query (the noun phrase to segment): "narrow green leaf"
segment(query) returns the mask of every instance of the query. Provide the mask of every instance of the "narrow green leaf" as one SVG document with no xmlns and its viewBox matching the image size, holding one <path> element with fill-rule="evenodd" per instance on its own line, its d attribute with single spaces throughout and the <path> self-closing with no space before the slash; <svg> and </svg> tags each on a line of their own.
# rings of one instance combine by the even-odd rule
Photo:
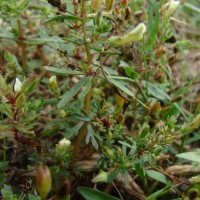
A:
<svg viewBox="0 0 200 200">
<path fill-rule="evenodd" d="M 171 187 L 168 185 L 167 185 L 165 187 L 160 190 L 157 191 L 146 198 L 146 200 L 155 200 L 159 197 L 163 195 L 167 192 L 169 191 L 167 190 Z"/>
<path fill-rule="evenodd" d="M 8 65 L 7 65 L 10 69 L 14 71 L 18 71 L 21 72 L 22 70 L 22 69 L 18 61 L 17 57 L 13 54 L 11 54 L 11 53 L 7 51 L 8 52 L 5 52 L 4 56 L 6 61 L 8 62 Z"/>
<path fill-rule="evenodd" d="M 90 77 L 89 81 L 87 81 L 84 88 L 80 94 L 79 93 L 79 98 L 84 98 L 88 93 L 90 89 L 92 84 L 91 83 L 91 79 Z"/>
<path fill-rule="evenodd" d="M 169 182 L 169 181 L 165 175 L 161 173 L 154 170 L 146 170 L 146 174 L 150 177 L 156 180 L 165 184 L 168 184 Z"/>
<path fill-rule="evenodd" d="M 54 37 L 38 38 L 29 38 L 23 42 L 26 43 L 30 45 L 30 44 L 35 45 L 43 44 L 56 43 L 68 43 L 68 41 L 65 41 L 65 40 L 55 36 Z"/>
<path fill-rule="evenodd" d="M 72 118 L 75 119 L 86 122 L 90 122 L 91 120 L 92 119 L 88 116 L 79 114 L 74 114 L 73 113 Z"/>
<path fill-rule="evenodd" d="M 95 138 L 95 136 L 100 140 L 102 139 L 96 134 L 95 134 L 94 130 L 93 130 L 91 125 L 89 123 L 87 126 L 87 133 L 86 140 L 86 144 L 88 144 L 90 139 L 91 139 L 92 144 L 95 149 L 98 150 L 99 147 L 97 142 Z"/>
<path fill-rule="evenodd" d="M 4 114 L 11 119 L 13 118 L 12 108 L 10 104 L 0 104 L 0 111 L 3 115 Z"/>
<path fill-rule="evenodd" d="M 48 23 L 54 21 L 58 21 L 67 19 L 68 20 L 77 20 L 75 21 L 79 20 L 77 21 L 82 21 L 83 19 L 77 16 L 73 15 L 64 14 L 62 15 L 58 15 L 60 16 L 53 17 L 45 21 L 45 23 Z"/>
<path fill-rule="evenodd" d="M 37 76 L 39 77 L 34 76 L 34 77 L 28 79 L 23 82 L 21 90 L 21 92 L 26 94 L 27 95 L 31 95 L 37 87 L 38 86 L 40 81 L 42 77 L 43 76 Z"/>
<path fill-rule="evenodd" d="M 158 31 L 160 16 L 159 12 L 159 8 L 156 1 L 154 0 L 149 0 L 149 6 L 148 10 L 149 14 L 148 25 L 148 31 L 150 35 L 150 39 L 151 43 L 150 46 L 154 43 L 156 36 L 157 31 Z"/>
<path fill-rule="evenodd" d="M 85 77 L 83 78 L 78 82 L 68 91 L 63 95 L 61 96 L 61 100 L 59 102 L 57 106 L 58 108 L 62 108 L 64 106 L 78 93 L 82 86 L 84 86 L 87 81 L 89 81 L 89 77 Z"/>
<path fill-rule="evenodd" d="M 18 2 L 17 8 L 18 10 L 22 10 L 27 8 L 30 1 L 31 0 L 22 0 Z"/>
<path fill-rule="evenodd" d="M 134 80 L 127 77 L 117 76 L 108 76 L 106 77 L 110 79 L 119 80 L 125 81 L 136 82 Z"/>
<path fill-rule="evenodd" d="M 145 173 L 143 167 L 140 163 L 136 163 L 135 166 L 135 170 L 138 175 L 142 178 L 143 182 L 146 182 L 146 178 Z"/>
<path fill-rule="evenodd" d="M 181 153 L 175 156 L 177 157 L 185 159 L 196 162 L 200 162 L 200 152 L 188 152 L 184 153 Z"/>
<path fill-rule="evenodd" d="M 13 40 L 17 39 L 13 33 L 7 32 L 2 32 L 4 33 L 0 33 L 0 38 L 5 39 L 9 39 Z"/>
<path fill-rule="evenodd" d="M 124 92 L 128 95 L 132 97 L 134 97 L 134 95 L 131 90 L 130 90 L 122 83 L 113 79 L 109 79 L 110 82 L 118 88 Z"/>
<path fill-rule="evenodd" d="M 83 73 L 78 71 L 74 71 L 61 68 L 59 68 L 48 66 L 44 66 L 44 68 L 48 71 L 53 72 L 51 73 L 55 73 L 59 75 L 83 75 Z"/>
<path fill-rule="evenodd" d="M 82 121 L 77 124 L 66 133 L 65 136 L 68 140 L 69 139 L 77 134 L 77 133 L 84 124 L 84 122 Z"/>
<path fill-rule="evenodd" d="M 136 79 L 140 78 L 140 75 L 136 72 L 130 67 L 125 67 L 125 72 L 128 77 L 134 80 L 138 80 Z"/>
<path fill-rule="evenodd" d="M 165 100 L 171 100 L 171 98 L 168 94 L 163 91 L 163 89 L 162 89 L 158 86 L 149 82 L 145 81 L 143 81 L 143 84 L 146 85 L 147 89 L 149 94 L 160 100 L 164 101 Z"/>
<path fill-rule="evenodd" d="M 142 105 L 145 107 L 147 106 L 143 104 L 140 100 L 135 97 L 131 90 L 130 90 L 122 83 L 113 79 L 109 79 L 110 82 L 118 88 L 124 92 L 128 95 L 135 99 L 137 101 Z"/>
<path fill-rule="evenodd" d="M 78 190 L 81 195 L 87 200 L 121 200 L 117 198 L 102 192 L 96 189 L 93 189 L 85 187 L 78 187 Z"/>
</svg>

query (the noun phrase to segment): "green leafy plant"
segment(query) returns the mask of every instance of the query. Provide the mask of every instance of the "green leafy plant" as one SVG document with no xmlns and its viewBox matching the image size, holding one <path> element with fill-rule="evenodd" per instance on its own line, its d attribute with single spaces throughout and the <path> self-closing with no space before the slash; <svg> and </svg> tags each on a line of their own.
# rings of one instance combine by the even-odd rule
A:
<svg viewBox="0 0 200 200">
<path fill-rule="evenodd" d="M 176 167 L 183 164 L 185 159 L 199 162 L 199 153 L 191 147 L 190 152 L 186 152 L 186 145 L 199 140 L 200 110 L 198 94 L 199 72 L 190 75 L 190 69 L 185 69 L 193 62 L 185 58 L 194 52 L 200 47 L 197 43 L 199 36 L 188 32 L 182 33 L 184 26 L 189 27 L 188 22 L 180 21 L 186 15 L 185 20 L 195 20 L 191 27 L 198 28 L 199 21 L 190 11 L 199 12 L 198 5 L 191 0 L 185 4 L 175 0 L 165 1 L 107 0 L 103 1 L 95 0 L 43 0 L 39 1 L 21 0 L 0 0 L 0 43 L 0 63 L 1 67 L 0 84 L 0 139 L 3 141 L 0 166 L 1 166 L 0 185 L 5 187 L 0 191 L 3 198 L 18 199 L 78 199 L 80 194 L 86 199 L 117 199 L 126 197 L 126 190 L 131 198 L 144 199 L 188 198 L 192 195 L 185 191 L 192 187 L 192 176 L 183 179 L 169 172 L 171 167 Z M 43 191 L 43 178 L 38 173 L 38 165 L 42 169 L 48 169 L 48 177 Z M 26 186 L 27 178 L 35 180 L 33 184 Z M 40 197 L 33 195 L 35 187 Z M 17 174 L 21 177 L 20 181 L 13 178 Z M 9 175 L 8 170 L 13 171 L 14 175 Z M 17 192 L 13 193 L 10 186 Z"/>
</svg>

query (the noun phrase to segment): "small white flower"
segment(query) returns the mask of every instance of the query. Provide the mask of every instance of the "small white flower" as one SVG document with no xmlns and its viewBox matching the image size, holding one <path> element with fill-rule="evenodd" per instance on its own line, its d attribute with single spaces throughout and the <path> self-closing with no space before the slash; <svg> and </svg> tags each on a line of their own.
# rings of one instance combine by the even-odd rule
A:
<svg viewBox="0 0 200 200">
<path fill-rule="evenodd" d="M 51 90 L 54 94 L 54 95 L 58 96 L 60 93 L 57 80 L 56 76 L 52 76 L 49 80 L 49 85 Z"/>
<path fill-rule="evenodd" d="M 51 78 L 50 76 L 49 83 L 54 84 L 56 82 L 57 82 L 56 76 L 52 76 Z"/>
<path fill-rule="evenodd" d="M 17 94 L 18 93 L 21 91 L 22 85 L 22 84 L 18 78 L 16 78 L 14 86 L 14 90 Z"/>
<path fill-rule="evenodd" d="M 166 8 L 165 12 L 165 16 L 166 18 L 170 17 L 179 5 L 180 1 L 179 3 L 179 0 L 171 0 L 163 6 Z"/>
<path fill-rule="evenodd" d="M 63 138 L 63 139 L 59 141 L 59 142 L 56 146 L 57 150 L 61 152 L 64 152 L 69 149 L 69 148 L 71 144 L 71 142 L 65 138 Z"/>
<path fill-rule="evenodd" d="M 127 34 L 123 36 L 114 36 L 108 39 L 108 40 L 111 44 L 121 46 L 129 44 L 129 43 L 138 41 L 142 39 L 144 35 L 144 34 L 146 31 L 146 27 L 144 23 L 141 23 L 137 26 L 131 31 Z"/>
</svg>

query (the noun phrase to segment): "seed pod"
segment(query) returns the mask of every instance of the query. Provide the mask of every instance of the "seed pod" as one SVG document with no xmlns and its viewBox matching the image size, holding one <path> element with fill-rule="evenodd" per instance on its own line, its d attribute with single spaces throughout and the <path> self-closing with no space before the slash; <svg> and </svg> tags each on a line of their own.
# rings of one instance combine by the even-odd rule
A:
<svg viewBox="0 0 200 200">
<path fill-rule="evenodd" d="M 105 5 L 106 11 L 111 11 L 113 8 L 115 4 L 115 0 L 105 0 Z"/>
<path fill-rule="evenodd" d="M 67 180 L 66 180 L 63 182 L 62 183 L 58 190 L 56 194 L 57 200 L 61 200 L 65 199 L 70 192 L 70 182 Z"/>
<path fill-rule="evenodd" d="M 144 23 L 141 23 L 130 32 L 126 35 L 122 36 L 114 36 L 108 39 L 108 41 L 111 43 L 109 44 L 120 46 L 128 45 L 129 43 L 141 40 L 142 39 L 144 34 L 146 31 L 146 27 Z"/>
<path fill-rule="evenodd" d="M 45 199 L 50 191 L 52 186 L 52 180 L 50 171 L 48 167 L 49 166 L 43 166 L 41 165 L 37 168 L 36 173 L 35 184 L 36 190 L 39 196 L 43 199 Z"/>
<path fill-rule="evenodd" d="M 187 192 L 187 194 L 190 200 L 191 198 L 192 200 L 198 198 L 199 194 L 199 190 L 198 190 L 195 188 L 190 188 Z"/>
<path fill-rule="evenodd" d="M 104 0 L 91 0 L 90 3 L 90 7 L 92 11 L 95 11 L 99 10 L 102 4 L 102 1 Z"/>
<path fill-rule="evenodd" d="M 125 10 L 124 15 L 124 19 L 127 20 L 130 18 L 131 14 L 131 8 L 129 7 L 128 6 Z"/>
</svg>

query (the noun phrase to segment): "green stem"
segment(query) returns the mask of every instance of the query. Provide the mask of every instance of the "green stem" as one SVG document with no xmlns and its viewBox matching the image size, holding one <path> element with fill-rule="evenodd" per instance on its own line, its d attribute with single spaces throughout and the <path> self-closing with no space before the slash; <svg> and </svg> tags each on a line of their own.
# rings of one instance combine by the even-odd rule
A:
<svg viewBox="0 0 200 200">
<path fill-rule="evenodd" d="M 24 38 L 22 26 L 20 20 L 17 20 L 17 22 L 19 33 L 19 37 L 21 49 L 22 64 L 23 69 L 24 68 L 28 65 L 27 64 L 26 59 L 27 61 L 26 54 L 26 44 L 23 43 L 23 40 L 26 38 Z"/>
<path fill-rule="evenodd" d="M 70 168 L 72 167 L 79 150 L 81 146 L 81 144 L 84 139 L 86 132 L 87 125 L 85 123 L 81 128 L 79 132 L 79 133 L 75 139 L 74 147 L 73 149 L 71 161 Z M 87 113 L 89 113 L 90 109 L 91 98 L 92 90 L 92 86 L 86 96 L 84 104 L 84 108 Z M 85 49 L 87 57 L 87 61 L 89 68 L 88 67 L 88 72 L 91 72 L 92 70 L 91 63 L 92 65 L 92 57 L 90 52 L 90 48 L 89 48 L 86 43 L 85 48 Z M 85 5 L 86 1 L 84 0 L 82 0 L 82 7 L 81 16 L 83 19 L 86 15 L 86 10 Z M 84 20 L 82 22 L 82 28 L 83 34 L 86 39 L 88 38 L 88 35 L 86 29 L 86 24 Z"/>
<path fill-rule="evenodd" d="M 3 138 L 3 171 L 5 174 L 6 164 L 6 138 Z"/>
</svg>

